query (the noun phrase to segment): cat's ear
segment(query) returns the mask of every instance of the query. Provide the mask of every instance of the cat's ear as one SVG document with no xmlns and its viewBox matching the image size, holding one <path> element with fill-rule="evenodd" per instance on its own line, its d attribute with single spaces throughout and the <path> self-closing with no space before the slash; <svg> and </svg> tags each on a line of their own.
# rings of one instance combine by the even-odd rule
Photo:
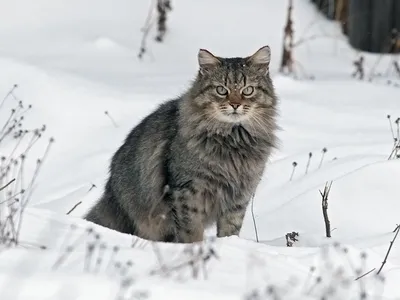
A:
<svg viewBox="0 0 400 300">
<path fill-rule="evenodd" d="M 269 70 L 269 66 L 271 58 L 271 51 L 269 46 L 265 46 L 263 47 L 262 47 L 249 57 L 248 56 L 248 60 L 252 67 L 256 68 L 257 70 L 263 74 L 266 74 Z"/>
<path fill-rule="evenodd" d="M 201 75 L 202 74 L 204 74 L 214 69 L 220 65 L 221 61 L 209 51 L 204 49 L 200 49 L 198 53 L 198 61 Z"/>
</svg>

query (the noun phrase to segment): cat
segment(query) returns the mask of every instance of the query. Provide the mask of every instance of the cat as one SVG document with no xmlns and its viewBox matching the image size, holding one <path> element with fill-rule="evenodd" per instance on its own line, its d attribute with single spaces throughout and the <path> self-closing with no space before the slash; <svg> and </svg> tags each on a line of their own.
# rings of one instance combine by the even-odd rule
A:
<svg viewBox="0 0 400 300">
<path fill-rule="evenodd" d="M 182 96 L 165 102 L 140 122 L 129 134 L 122 145 L 113 156 L 110 166 L 109 177 L 103 194 L 98 203 L 93 206 L 84 218 L 89 221 L 125 233 L 135 235 L 148 240 L 181 243 L 202 242 L 205 228 L 216 223 L 218 237 L 239 235 L 247 207 L 260 181 L 271 153 L 277 146 L 277 98 L 269 72 L 271 53 L 269 46 L 264 46 L 250 56 L 229 58 L 219 57 L 204 49 L 198 51 L 198 73 L 192 84 Z"/>
</svg>

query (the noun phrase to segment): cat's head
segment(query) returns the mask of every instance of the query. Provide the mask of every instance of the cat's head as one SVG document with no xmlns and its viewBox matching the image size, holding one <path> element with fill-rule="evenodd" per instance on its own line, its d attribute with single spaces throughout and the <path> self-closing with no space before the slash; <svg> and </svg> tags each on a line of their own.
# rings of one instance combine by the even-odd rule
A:
<svg viewBox="0 0 400 300">
<path fill-rule="evenodd" d="M 206 119 L 211 119 L 233 124 L 249 122 L 256 123 L 265 118 L 265 114 L 275 109 L 276 103 L 276 98 L 271 80 L 269 74 L 269 68 L 271 53 L 269 46 L 264 46 L 257 51 L 252 55 L 247 57 L 225 58 L 216 56 L 204 49 L 201 49 L 198 54 L 199 71 L 191 92 L 191 100 L 193 105 L 203 114 Z"/>
</svg>

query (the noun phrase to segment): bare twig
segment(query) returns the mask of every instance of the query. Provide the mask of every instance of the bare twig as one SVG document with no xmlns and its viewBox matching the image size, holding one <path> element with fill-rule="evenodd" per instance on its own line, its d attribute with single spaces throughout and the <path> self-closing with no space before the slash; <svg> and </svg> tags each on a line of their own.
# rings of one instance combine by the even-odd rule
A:
<svg viewBox="0 0 400 300">
<path fill-rule="evenodd" d="M 322 199 L 322 209 L 324 220 L 326 233 L 326 237 L 330 238 L 331 237 L 331 233 L 330 222 L 327 210 L 328 210 L 328 198 L 332 184 L 332 180 L 328 185 L 328 181 L 325 185 L 324 190 L 322 193 L 320 190 L 320 192 Z"/>
<path fill-rule="evenodd" d="M 15 178 L 13 179 L 7 183 L 7 184 L 2 187 L 0 187 L 0 191 L 4 190 L 6 188 L 15 181 Z"/>
<path fill-rule="evenodd" d="M 82 202 L 83 201 L 80 201 L 74 205 L 66 214 L 68 215 L 78 207 Z"/>
<path fill-rule="evenodd" d="M 354 280 L 356 281 L 366 276 L 371 273 L 375 270 L 377 269 L 375 268 L 371 269 L 371 270 L 367 272 L 362 275 L 361 275 Z"/>
<path fill-rule="evenodd" d="M 396 239 L 398 235 L 400 230 L 400 226 L 397 226 L 393 240 L 391 241 L 387 252 L 381 266 L 378 271 L 377 274 L 381 274 L 380 273 L 382 270 L 387 261 L 387 259 L 389 255 L 394 242 L 395 242 Z"/>
</svg>

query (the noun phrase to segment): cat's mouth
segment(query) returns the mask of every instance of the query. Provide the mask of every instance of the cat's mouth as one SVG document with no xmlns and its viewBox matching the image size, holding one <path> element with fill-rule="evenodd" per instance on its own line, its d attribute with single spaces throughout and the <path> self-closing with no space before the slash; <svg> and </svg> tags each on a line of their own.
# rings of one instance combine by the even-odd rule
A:
<svg viewBox="0 0 400 300">
<path fill-rule="evenodd" d="M 236 123 L 240 122 L 244 120 L 248 117 L 246 113 L 242 111 L 236 111 L 238 110 L 232 111 L 226 111 L 222 110 L 218 115 L 218 119 L 221 121 L 231 123 Z"/>
</svg>

